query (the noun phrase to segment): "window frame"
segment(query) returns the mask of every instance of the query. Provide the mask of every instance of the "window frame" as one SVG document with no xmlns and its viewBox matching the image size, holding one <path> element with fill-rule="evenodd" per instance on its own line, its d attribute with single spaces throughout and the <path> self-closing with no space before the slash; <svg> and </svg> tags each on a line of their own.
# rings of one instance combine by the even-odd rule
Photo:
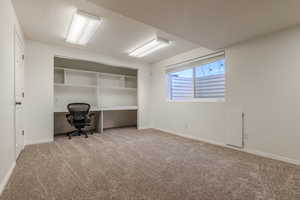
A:
<svg viewBox="0 0 300 200">
<path fill-rule="evenodd" d="M 208 103 L 221 103 L 225 102 L 226 98 L 225 99 L 226 93 L 226 65 L 225 52 L 214 55 L 207 57 L 210 59 L 218 58 L 221 55 L 223 57 L 225 65 L 224 72 L 224 76 L 225 80 L 224 85 L 224 97 L 210 98 L 211 97 L 203 98 L 196 98 L 195 95 L 195 88 L 196 80 L 195 82 L 196 72 L 196 68 L 206 64 L 204 64 L 203 64 L 199 66 L 193 65 L 184 69 L 178 70 L 179 71 L 187 70 L 188 69 L 192 69 L 193 71 L 193 75 L 192 80 L 193 78 L 193 84 L 194 96 L 193 98 L 181 99 L 171 99 L 171 91 L 170 74 L 174 72 L 176 72 L 176 70 L 172 72 L 166 72 L 165 76 L 166 84 L 165 83 L 166 89 L 166 101 L 170 103 L 177 103 L 175 102 L 182 103 L 187 103 L 191 102 L 191 103 L 195 102 L 195 103 L 199 102 Z M 205 63 L 207 64 L 220 60 L 222 59 L 215 59 L 217 60 L 210 62 Z M 198 61 L 199 60 L 196 60 L 189 63 L 194 63 Z M 204 60 L 208 59 L 206 58 L 204 59 L 198 59 L 200 60 Z M 181 63 L 180 67 L 182 65 Z"/>
</svg>

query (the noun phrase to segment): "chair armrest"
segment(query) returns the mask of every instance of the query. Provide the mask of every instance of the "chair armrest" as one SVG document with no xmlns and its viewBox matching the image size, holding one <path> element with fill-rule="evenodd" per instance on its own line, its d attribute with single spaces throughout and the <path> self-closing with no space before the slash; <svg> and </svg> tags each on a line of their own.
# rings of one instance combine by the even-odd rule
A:
<svg viewBox="0 0 300 200">
<path fill-rule="evenodd" d="M 87 116 L 92 117 L 96 116 L 95 115 L 95 113 L 91 113 Z"/>
<path fill-rule="evenodd" d="M 73 116 L 70 114 L 66 114 L 67 121 L 68 121 L 71 126 L 73 126 Z"/>
<path fill-rule="evenodd" d="M 95 116 L 95 113 L 89 113 L 86 117 L 86 123 L 89 124 L 91 123 L 91 118 Z"/>
</svg>

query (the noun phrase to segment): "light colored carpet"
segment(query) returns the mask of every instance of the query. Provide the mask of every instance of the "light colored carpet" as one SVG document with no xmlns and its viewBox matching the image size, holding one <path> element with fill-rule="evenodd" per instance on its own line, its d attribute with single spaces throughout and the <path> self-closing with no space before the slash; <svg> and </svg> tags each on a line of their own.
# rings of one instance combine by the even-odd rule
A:
<svg viewBox="0 0 300 200">
<path fill-rule="evenodd" d="M 261 200 L 300 200 L 300 167 L 293 165 L 252 155 L 245 153 L 192 140 L 149 129 L 141 131 L 132 128 L 108 130 L 103 134 L 97 134 L 86 139 L 82 137 L 73 137 L 72 141 L 64 137 L 56 138 L 54 143 L 27 146 L 21 155 L 11 178 L 0 200 L 104 200 L 108 199 L 121 200 Z"/>
</svg>

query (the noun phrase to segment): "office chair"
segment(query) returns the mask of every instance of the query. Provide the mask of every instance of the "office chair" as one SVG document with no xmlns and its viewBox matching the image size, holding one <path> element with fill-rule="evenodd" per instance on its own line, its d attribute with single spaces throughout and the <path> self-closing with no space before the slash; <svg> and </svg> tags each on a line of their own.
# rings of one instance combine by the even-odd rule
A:
<svg viewBox="0 0 300 200">
<path fill-rule="evenodd" d="M 93 113 L 89 113 L 90 107 L 90 105 L 86 103 L 71 103 L 67 105 L 67 107 L 69 112 L 70 113 L 66 115 L 66 117 L 70 125 L 76 128 L 76 130 L 66 133 L 70 140 L 72 136 L 73 135 L 77 135 L 81 136 L 81 134 L 84 134 L 86 139 L 87 137 L 88 139 L 88 134 L 86 130 L 81 130 L 83 129 L 87 126 L 90 126 L 91 124 L 91 117 L 95 115 Z M 90 133 L 93 134 L 93 132 Z"/>
</svg>

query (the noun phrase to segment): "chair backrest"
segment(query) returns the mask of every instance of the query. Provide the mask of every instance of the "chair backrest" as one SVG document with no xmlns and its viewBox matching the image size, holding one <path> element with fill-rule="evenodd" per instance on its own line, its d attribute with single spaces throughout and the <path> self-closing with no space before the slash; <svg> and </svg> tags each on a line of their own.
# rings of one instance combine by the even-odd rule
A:
<svg viewBox="0 0 300 200">
<path fill-rule="evenodd" d="M 88 114 L 90 109 L 90 105 L 86 103 L 70 103 L 70 105 L 69 103 L 67 107 L 68 109 L 68 110 L 73 117 L 74 122 L 75 121 L 78 121 L 86 119 L 86 118 Z"/>
</svg>

